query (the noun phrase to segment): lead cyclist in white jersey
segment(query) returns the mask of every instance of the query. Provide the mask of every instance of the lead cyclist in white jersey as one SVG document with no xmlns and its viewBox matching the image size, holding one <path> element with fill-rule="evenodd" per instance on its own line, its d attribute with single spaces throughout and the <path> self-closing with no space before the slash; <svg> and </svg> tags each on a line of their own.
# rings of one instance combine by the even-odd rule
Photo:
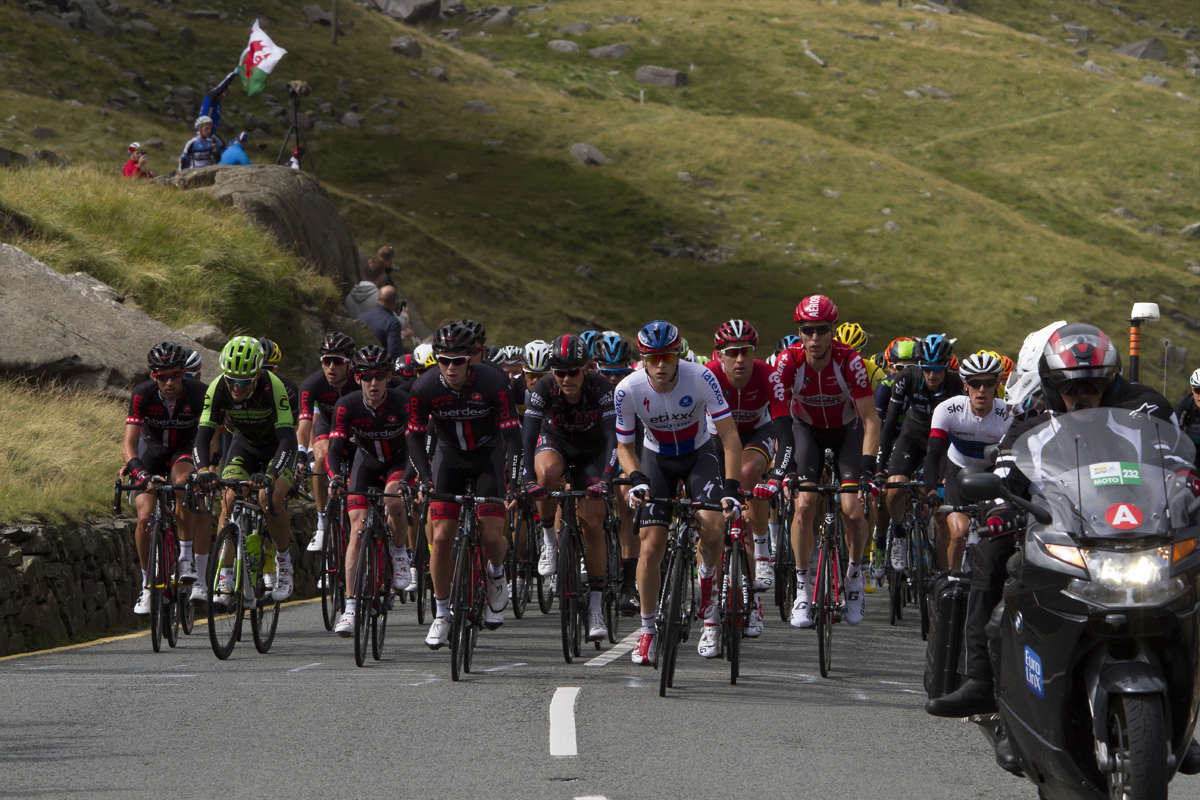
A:
<svg viewBox="0 0 1200 800">
<path fill-rule="evenodd" d="M 711 503 L 721 502 L 727 518 L 740 515 L 741 442 L 729 407 L 712 372 L 702 366 L 680 359 L 681 337 L 676 327 L 664 321 L 653 321 L 638 333 L 638 346 L 645 368 L 624 378 L 617 386 L 615 399 L 619 462 L 631 479 L 630 505 L 637 507 L 648 497 L 673 497 L 679 480 L 684 481 L 690 499 Z M 652 665 L 657 646 L 655 620 L 660 584 L 660 565 L 665 549 L 670 508 L 660 504 L 647 504 L 640 522 L 641 551 L 637 569 L 642 625 L 632 659 L 635 664 Z M 698 510 L 701 597 L 700 614 L 705 623 L 699 647 L 700 654 L 708 659 L 719 654 L 717 610 L 712 590 L 724 545 L 724 526 L 720 513 Z M 720 455 L 706 425 L 710 415 L 724 451 L 725 476 L 722 481 Z M 643 457 L 639 461 L 635 447 L 636 419 L 641 418 L 645 429 Z"/>
</svg>

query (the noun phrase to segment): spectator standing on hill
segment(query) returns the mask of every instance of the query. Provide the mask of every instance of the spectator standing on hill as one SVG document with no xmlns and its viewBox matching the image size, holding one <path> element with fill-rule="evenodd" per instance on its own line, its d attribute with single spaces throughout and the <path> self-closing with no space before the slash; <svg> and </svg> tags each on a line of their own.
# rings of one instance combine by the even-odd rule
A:
<svg viewBox="0 0 1200 800">
<path fill-rule="evenodd" d="M 397 303 L 397 290 L 391 286 L 384 286 L 378 289 L 376 305 L 357 317 L 362 322 L 375 333 L 383 347 L 387 348 L 390 361 L 405 354 L 403 329 L 396 315 Z"/>
<path fill-rule="evenodd" d="M 245 152 L 244 147 L 249 139 L 249 135 L 246 131 L 242 131 L 229 145 L 222 154 L 219 163 L 221 165 L 251 165 L 252 163 Z"/>
<path fill-rule="evenodd" d="M 385 274 L 383 284 L 381 285 L 396 286 L 391 273 L 395 272 L 394 249 L 390 246 L 384 246 L 379 249 L 376 257 L 382 261 Z"/>
<path fill-rule="evenodd" d="M 364 276 L 364 280 L 355 285 L 350 291 L 344 302 L 346 308 L 352 318 L 357 318 L 376 305 L 378 291 L 383 284 L 383 279 L 385 275 L 383 264 L 378 258 L 372 257 L 368 261 Z"/>
<path fill-rule="evenodd" d="M 288 166 L 296 170 L 302 170 L 301 160 L 307 153 L 303 146 L 298 145 L 293 148 L 292 155 L 288 163 Z"/>
<path fill-rule="evenodd" d="M 196 135 L 186 143 L 179 159 L 179 170 L 212 166 L 218 163 L 225 147 L 223 140 L 213 132 L 213 121 L 211 117 L 202 114 L 195 122 Z"/>
<path fill-rule="evenodd" d="M 140 143 L 134 142 L 129 145 L 130 160 L 124 165 L 123 172 L 124 177 L 131 178 L 150 178 L 154 177 L 153 173 L 148 170 L 146 166 L 148 158 Z"/>
<path fill-rule="evenodd" d="M 226 95 L 230 84 L 239 72 L 235 70 L 229 73 L 220 83 L 206 94 L 201 102 L 200 114 L 212 118 L 213 132 L 219 130 L 221 119 L 221 101 Z"/>
</svg>

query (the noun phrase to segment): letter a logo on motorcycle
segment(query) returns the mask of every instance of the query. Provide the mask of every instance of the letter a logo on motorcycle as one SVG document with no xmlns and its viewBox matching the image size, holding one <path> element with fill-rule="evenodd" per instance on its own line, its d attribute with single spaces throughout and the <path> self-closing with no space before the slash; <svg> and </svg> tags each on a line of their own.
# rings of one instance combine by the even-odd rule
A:
<svg viewBox="0 0 1200 800">
<path fill-rule="evenodd" d="M 1109 525 L 1120 530 L 1131 530 L 1141 525 L 1143 521 L 1143 515 L 1136 507 L 1128 503 L 1116 503 L 1106 511 L 1105 518 Z"/>
</svg>

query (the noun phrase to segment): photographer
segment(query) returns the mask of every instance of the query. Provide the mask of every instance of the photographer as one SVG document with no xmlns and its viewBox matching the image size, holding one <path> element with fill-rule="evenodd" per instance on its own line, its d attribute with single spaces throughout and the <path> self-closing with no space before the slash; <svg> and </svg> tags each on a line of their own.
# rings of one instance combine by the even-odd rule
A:
<svg viewBox="0 0 1200 800">
<path fill-rule="evenodd" d="M 154 174 L 147 169 L 148 156 L 137 141 L 129 145 L 130 160 L 123 166 L 123 176 L 129 178 L 154 178 Z"/>
</svg>

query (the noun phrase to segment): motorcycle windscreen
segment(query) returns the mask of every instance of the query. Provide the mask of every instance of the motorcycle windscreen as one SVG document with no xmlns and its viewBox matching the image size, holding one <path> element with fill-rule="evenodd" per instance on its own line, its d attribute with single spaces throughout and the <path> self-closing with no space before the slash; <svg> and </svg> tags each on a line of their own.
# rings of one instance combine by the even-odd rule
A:
<svg viewBox="0 0 1200 800">
<path fill-rule="evenodd" d="M 1193 470 L 1196 446 L 1173 424 L 1143 413 L 1111 408 L 1083 410 L 1056 416 L 1020 436 L 1012 451 L 1020 470 L 1032 481 L 1031 493 L 1041 494 L 1050 505 L 1056 529 L 1089 537 L 1111 537 L 1130 538 L 1159 534 L 1187 525 L 1186 506 L 1192 496 L 1186 475 Z"/>
</svg>

